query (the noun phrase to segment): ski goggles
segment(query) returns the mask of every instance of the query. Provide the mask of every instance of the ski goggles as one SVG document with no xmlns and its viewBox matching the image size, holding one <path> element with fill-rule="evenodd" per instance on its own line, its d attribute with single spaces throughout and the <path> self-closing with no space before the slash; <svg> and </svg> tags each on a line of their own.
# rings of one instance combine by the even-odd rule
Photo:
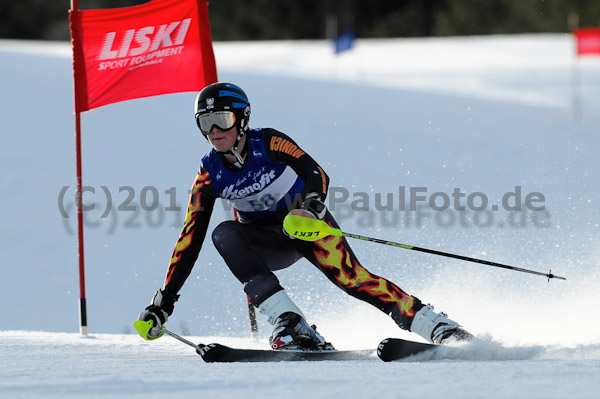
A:
<svg viewBox="0 0 600 399">
<path fill-rule="evenodd" d="M 207 136 L 210 132 L 213 126 L 215 126 L 223 131 L 227 131 L 231 129 L 235 126 L 236 122 L 236 117 L 234 112 L 230 111 L 219 111 L 217 112 L 207 113 L 196 116 L 196 120 L 197 124 L 203 135 Z"/>
</svg>

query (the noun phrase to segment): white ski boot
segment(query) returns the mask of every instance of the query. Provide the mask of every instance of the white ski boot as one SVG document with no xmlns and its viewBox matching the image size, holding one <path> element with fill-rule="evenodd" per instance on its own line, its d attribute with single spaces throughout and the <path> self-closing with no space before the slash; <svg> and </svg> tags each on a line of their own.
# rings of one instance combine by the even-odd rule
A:
<svg viewBox="0 0 600 399">
<path fill-rule="evenodd" d="M 272 349 L 279 350 L 334 350 L 334 347 L 323 338 L 316 330 L 316 326 L 310 326 L 306 321 L 301 311 L 291 300 L 283 290 L 281 290 L 265 300 L 258 307 L 260 312 L 265 314 L 269 317 L 268 322 L 274 325 L 274 329 L 272 335 L 269 340 Z"/>
<path fill-rule="evenodd" d="M 472 338 L 472 335 L 462 328 L 459 324 L 452 320 L 448 319 L 447 315 L 443 312 L 437 313 L 433 311 L 433 306 L 427 305 L 417 312 L 413 319 L 410 330 L 434 344 L 439 345 L 461 340 L 466 340 Z"/>
</svg>

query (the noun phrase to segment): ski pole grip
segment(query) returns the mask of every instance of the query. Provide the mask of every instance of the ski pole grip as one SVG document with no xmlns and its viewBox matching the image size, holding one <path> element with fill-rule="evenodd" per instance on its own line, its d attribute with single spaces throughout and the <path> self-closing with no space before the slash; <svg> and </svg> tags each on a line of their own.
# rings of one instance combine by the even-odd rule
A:
<svg viewBox="0 0 600 399">
<path fill-rule="evenodd" d="M 325 222 L 323 220 L 310 218 L 298 215 L 293 215 L 291 214 L 286 216 L 283 222 L 283 227 L 288 235 L 295 238 L 306 241 L 316 241 L 331 235 L 341 236 L 341 232 L 339 229 L 335 229 L 331 227 Z"/>
<path fill-rule="evenodd" d="M 152 329 L 153 325 L 153 321 L 151 320 L 146 321 L 140 320 L 138 320 L 133 323 L 134 327 L 141 337 L 145 339 L 145 340 L 149 340 L 148 335 L 149 331 Z"/>
</svg>

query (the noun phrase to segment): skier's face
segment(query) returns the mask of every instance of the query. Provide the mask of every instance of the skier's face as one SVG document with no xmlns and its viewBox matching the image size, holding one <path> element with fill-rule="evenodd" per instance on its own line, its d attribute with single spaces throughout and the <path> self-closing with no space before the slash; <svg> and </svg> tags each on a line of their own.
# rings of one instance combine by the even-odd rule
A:
<svg viewBox="0 0 600 399">
<path fill-rule="evenodd" d="M 238 130 L 237 126 L 225 131 L 221 130 L 214 124 L 207 137 L 211 145 L 218 151 L 227 151 L 233 147 L 235 143 L 238 134 Z"/>
</svg>

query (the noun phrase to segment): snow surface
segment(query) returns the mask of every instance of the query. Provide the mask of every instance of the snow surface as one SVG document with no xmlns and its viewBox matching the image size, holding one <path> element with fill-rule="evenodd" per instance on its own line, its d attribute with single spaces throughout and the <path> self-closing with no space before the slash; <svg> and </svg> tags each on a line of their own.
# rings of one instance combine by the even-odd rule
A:
<svg viewBox="0 0 600 399">
<path fill-rule="evenodd" d="M 77 308 L 79 294 L 73 197 L 75 178 L 71 60 L 69 43 L 0 41 L 2 128 L 0 154 L 2 285 L 0 319 L 0 396 L 9 398 L 166 397 L 329 397 L 342 394 L 354 397 L 596 397 L 600 382 L 600 322 L 596 315 L 600 304 L 599 223 L 600 58 L 575 59 L 572 38 L 564 34 L 428 39 L 359 40 L 354 50 L 336 57 L 329 42 L 215 43 L 220 79 L 242 85 L 253 103 L 252 126 L 271 126 L 291 135 L 326 168 L 333 187 L 351 193 L 347 202 L 329 204 L 345 231 L 481 258 L 568 277 L 560 281 L 353 240 L 353 248 L 366 267 L 445 312 L 483 340 L 463 354 L 447 347 L 431 356 L 387 365 L 375 358 L 361 361 L 246 365 L 205 365 L 190 347 L 168 337 L 149 343 L 134 335 L 131 324 L 161 284 L 181 223 L 189 189 L 207 145 L 196 129 L 192 115 L 194 92 L 117 103 L 82 114 L 84 183 L 97 191 L 85 193 L 84 202 L 97 207 L 87 213 L 85 237 L 89 338 L 79 338 Z M 208 240 L 167 326 L 196 342 L 265 347 L 269 328 L 261 317 L 259 342 L 249 339 L 246 303 L 241 289 Z M 304 261 L 278 274 L 283 285 L 325 337 L 341 349 L 373 348 L 386 336 L 418 339 L 398 329 L 386 315 L 344 294 Z M 428 193 L 484 192 L 491 204 L 501 204 L 502 195 L 520 185 L 523 193 L 540 192 L 545 196 L 545 212 L 397 212 L 375 211 L 375 194 L 392 193 L 397 204 L 399 187 L 427 187 Z M 370 212 L 351 210 L 355 192 L 369 195 Z M 161 204 L 154 212 L 141 209 L 142 191 L 151 203 L 153 186 Z M 231 216 L 226 207 L 218 207 L 211 225 Z M 119 210 L 131 190 L 136 211 Z M 108 201 L 105 192 L 111 193 L 112 207 L 103 218 Z"/>
</svg>

